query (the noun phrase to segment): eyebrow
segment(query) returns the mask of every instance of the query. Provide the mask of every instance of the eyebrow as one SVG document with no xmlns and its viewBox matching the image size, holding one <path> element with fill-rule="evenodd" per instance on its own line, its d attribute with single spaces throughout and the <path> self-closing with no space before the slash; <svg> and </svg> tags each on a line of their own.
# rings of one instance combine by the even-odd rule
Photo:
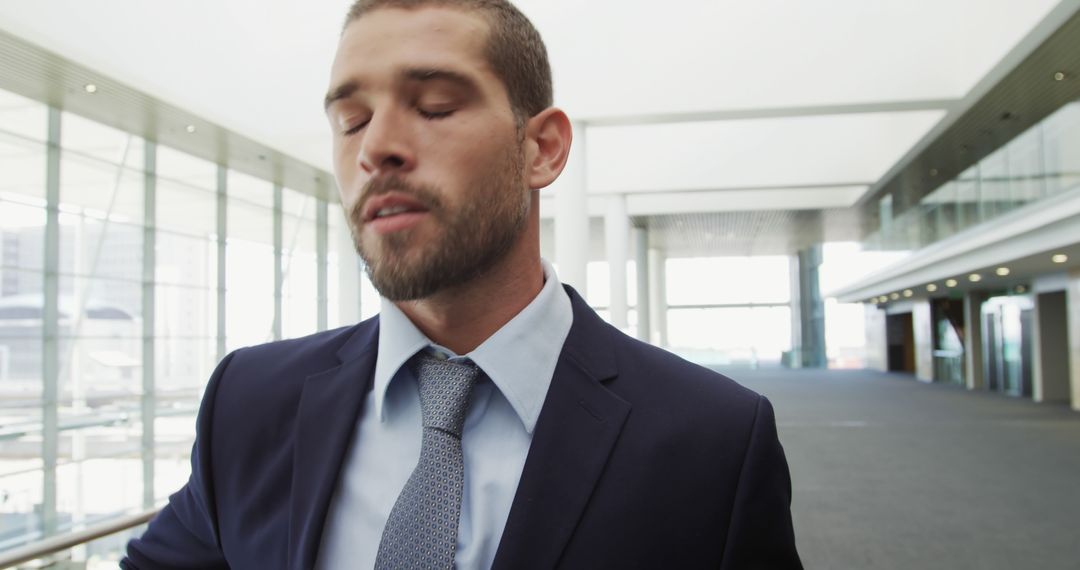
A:
<svg viewBox="0 0 1080 570">
<path fill-rule="evenodd" d="M 451 70 L 432 68 L 412 68 L 404 70 L 400 75 L 403 80 L 410 82 L 420 82 L 424 83 L 436 81 L 444 81 L 465 89 L 472 91 L 476 89 L 476 85 L 474 81 L 465 75 Z M 361 88 L 361 82 L 352 79 L 330 90 L 324 98 L 324 111 L 336 102 L 351 97 Z"/>
<path fill-rule="evenodd" d="M 325 97 L 324 102 L 324 111 L 329 110 L 329 107 L 337 101 L 351 97 L 354 93 L 360 89 L 360 83 L 357 81 L 349 81 L 330 90 Z"/>
</svg>

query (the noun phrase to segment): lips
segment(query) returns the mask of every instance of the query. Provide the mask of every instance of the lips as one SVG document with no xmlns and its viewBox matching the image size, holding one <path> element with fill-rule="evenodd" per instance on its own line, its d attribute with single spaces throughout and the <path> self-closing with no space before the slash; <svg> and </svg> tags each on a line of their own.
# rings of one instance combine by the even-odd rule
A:
<svg viewBox="0 0 1080 570">
<path fill-rule="evenodd" d="M 364 224 L 380 234 L 392 232 L 410 227 L 419 222 L 428 214 L 429 210 L 423 203 L 407 194 L 399 192 L 391 192 L 371 197 L 362 209 L 362 219 Z"/>
</svg>

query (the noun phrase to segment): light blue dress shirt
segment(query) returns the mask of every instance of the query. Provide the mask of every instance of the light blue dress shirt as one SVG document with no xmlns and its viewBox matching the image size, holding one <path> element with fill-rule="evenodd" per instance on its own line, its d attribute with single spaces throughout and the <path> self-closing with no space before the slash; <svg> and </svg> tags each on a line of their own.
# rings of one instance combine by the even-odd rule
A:
<svg viewBox="0 0 1080 570">
<path fill-rule="evenodd" d="M 491 568 L 503 532 L 531 442 L 533 431 L 573 318 L 570 301 L 550 264 L 543 260 L 545 283 L 537 297 L 508 323 L 463 358 L 471 359 L 483 372 L 474 390 L 461 439 L 466 471 L 455 561 L 458 569 Z M 459 356 L 427 339 L 393 303 L 383 299 L 373 389 L 369 392 L 330 507 L 316 567 L 329 570 L 373 567 L 384 526 L 396 500 L 419 459 L 422 432 L 420 404 L 416 378 L 409 361 L 420 351 L 430 347 L 452 359 Z"/>
</svg>

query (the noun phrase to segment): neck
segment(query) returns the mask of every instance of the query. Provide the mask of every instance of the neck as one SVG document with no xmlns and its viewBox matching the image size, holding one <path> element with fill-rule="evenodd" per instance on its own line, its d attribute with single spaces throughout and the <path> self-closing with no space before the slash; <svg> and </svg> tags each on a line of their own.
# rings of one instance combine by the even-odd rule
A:
<svg viewBox="0 0 1080 570">
<path fill-rule="evenodd" d="M 521 311 L 539 294 L 544 282 L 543 269 L 540 260 L 538 242 L 535 247 L 528 247 L 529 240 L 521 240 L 500 263 L 480 277 L 458 287 L 441 291 L 424 299 L 394 303 L 429 339 L 461 355 L 471 352 Z"/>
</svg>

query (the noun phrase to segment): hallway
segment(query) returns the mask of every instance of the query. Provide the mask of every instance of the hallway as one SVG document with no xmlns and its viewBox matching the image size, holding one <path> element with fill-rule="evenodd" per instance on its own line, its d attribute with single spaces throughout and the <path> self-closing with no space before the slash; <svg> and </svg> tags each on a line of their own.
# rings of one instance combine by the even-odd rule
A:
<svg viewBox="0 0 1080 570">
<path fill-rule="evenodd" d="M 1042 405 L 987 393 L 972 393 L 951 386 L 922 384 L 906 376 L 865 371 L 767 370 L 750 371 L 734 370 L 728 374 L 772 400 L 793 476 L 793 514 L 798 545 L 807 569 L 1080 569 L 1080 414 L 1062 406 Z"/>
</svg>

